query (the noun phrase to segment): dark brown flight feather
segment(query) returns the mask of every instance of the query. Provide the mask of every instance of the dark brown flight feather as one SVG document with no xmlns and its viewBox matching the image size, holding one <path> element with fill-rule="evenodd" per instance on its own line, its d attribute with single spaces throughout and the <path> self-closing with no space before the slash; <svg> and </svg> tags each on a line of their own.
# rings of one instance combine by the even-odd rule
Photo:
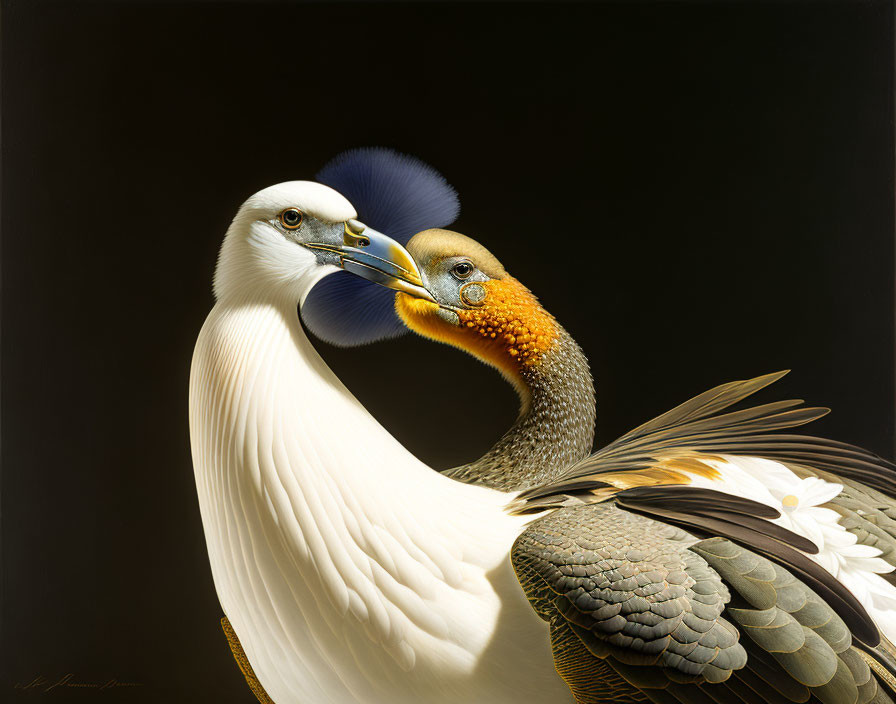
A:
<svg viewBox="0 0 896 704">
<path fill-rule="evenodd" d="M 818 548 L 812 541 L 766 519 L 779 517 L 778 511 L 758 502 L 713 491 L 685 486 L 667 486 L 663 487 L 645 487 L 622 491 L 615 495 L 616 503 L 622 508 L 657 517 L 674 518 L 674 522 L 707 528 L 714 527 L 715 535 L 741 541 L 746 537 L 752 545 L 761 538 L 778 541 L 811 554 L 818 554 Z"/>
</svg>

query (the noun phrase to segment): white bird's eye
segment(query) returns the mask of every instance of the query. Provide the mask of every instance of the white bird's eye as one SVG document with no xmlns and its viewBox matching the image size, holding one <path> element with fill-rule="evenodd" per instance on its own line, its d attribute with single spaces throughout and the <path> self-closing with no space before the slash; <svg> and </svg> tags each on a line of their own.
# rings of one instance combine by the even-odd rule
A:
<svg viewBox="0 0 896 704">
<path fill-rule="evenodd" d="M 454 276 L 459 279 L 464 280 L 470 277 L 475 269 L 470 262 L 459 262 L 452 267 L 451 271 Z"/>
<path fill-rule="evenodd" d="M 303 212 L 295 208 L 288 208 L 281 212 L 279 216 L 280 223 L 287 229 L 292 230 L 298 229 L 302 224 L 304 217 Z"/>
</svg>

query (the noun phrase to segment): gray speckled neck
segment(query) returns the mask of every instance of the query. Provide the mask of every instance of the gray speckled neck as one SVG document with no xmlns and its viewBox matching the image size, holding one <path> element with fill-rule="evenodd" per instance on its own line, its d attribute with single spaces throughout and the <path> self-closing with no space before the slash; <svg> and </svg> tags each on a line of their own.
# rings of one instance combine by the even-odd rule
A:
<svg viewBox="0 0 896 704">
<path fill-rule="evenodd" d="M 515 423 L 486 454 L 474 462 L 448 470 L 444 474 L 457 480 L 507 491 L 522 490 L 549 482 L 568 466 L 588 455 L 592 451 L 596 413 L 595 392 L 587 359 L 573 338 L 562 327 L 558 338 L 539 363 L 526 368 L 521 375 L 526 390 L 522 395 L 523 411 Z"/>
</svg>

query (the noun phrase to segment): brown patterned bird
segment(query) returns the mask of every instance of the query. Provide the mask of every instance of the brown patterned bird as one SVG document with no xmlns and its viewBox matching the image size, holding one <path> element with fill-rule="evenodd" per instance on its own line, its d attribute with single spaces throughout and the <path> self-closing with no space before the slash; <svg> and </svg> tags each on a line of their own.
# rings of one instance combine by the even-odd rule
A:
<svg viewBox="0 0 896 704">
<path fill-rule="evenodd" d="M 579 702 L 890 702 L 895 683 L 892 639 L 896 637 L 896 466 L 860 448 L 815 437 L 774 433 L 813 421 L 828 411 L 788 400 L 732 411 L 730 407 L 780 378 L 782 372 L 714 388 L 639 427 L 591 455 L 595 410 L 593 385 L 586 358 L 573 339 L 524 285 L 512 277 L 483 245 L 456 232 L 435 229 L 418 233 L 406 246 L 419 267 L 427 298 L 399 292 L 395 308 L 407 327 L 428 338 L 454 345 L 498 369 L 520 394 L 521 412 L 514 426 L 479 460 L 445 472 L 455 479 L 514 493 L 510 510 L 521 513 L 545 511 L 515 541 L 509 558 L 532 607 L 548 625 L 556 669 Z"/>
</svg>

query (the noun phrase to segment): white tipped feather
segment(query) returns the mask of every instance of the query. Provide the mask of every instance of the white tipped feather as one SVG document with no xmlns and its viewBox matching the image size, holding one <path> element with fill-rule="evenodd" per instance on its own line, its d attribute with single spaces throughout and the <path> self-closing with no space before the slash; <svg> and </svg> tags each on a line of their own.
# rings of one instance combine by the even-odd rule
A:
<svg viewBox="0 0 896 704">
<path fill-rule="evenodd" d="M 896 569 L 878 556 L 882 554 L 878 548 L 857 544 L 857 537 L 839 523 L 840 513 L 822 506 L 840 494 L 844 486 L 812 476 L 802 478 L 781 462 L 756 457 L 721 455 L 717 457 L 700 457 L 700 461 L 719 471 L 719 477 L 714 480 L 686 470 L 679 470 L 690 477 L 692 485 L 707 488 L 750 499 L 777 509 L 781 514 L 780 518 L 770 520 L 812 541 L 820 549 L 817 554 L 809 556 L 846 586 L 866 608 L 880 630 L 892 641 L 896 642 L 896 588 L 880 576 Z"/>
</svg>

